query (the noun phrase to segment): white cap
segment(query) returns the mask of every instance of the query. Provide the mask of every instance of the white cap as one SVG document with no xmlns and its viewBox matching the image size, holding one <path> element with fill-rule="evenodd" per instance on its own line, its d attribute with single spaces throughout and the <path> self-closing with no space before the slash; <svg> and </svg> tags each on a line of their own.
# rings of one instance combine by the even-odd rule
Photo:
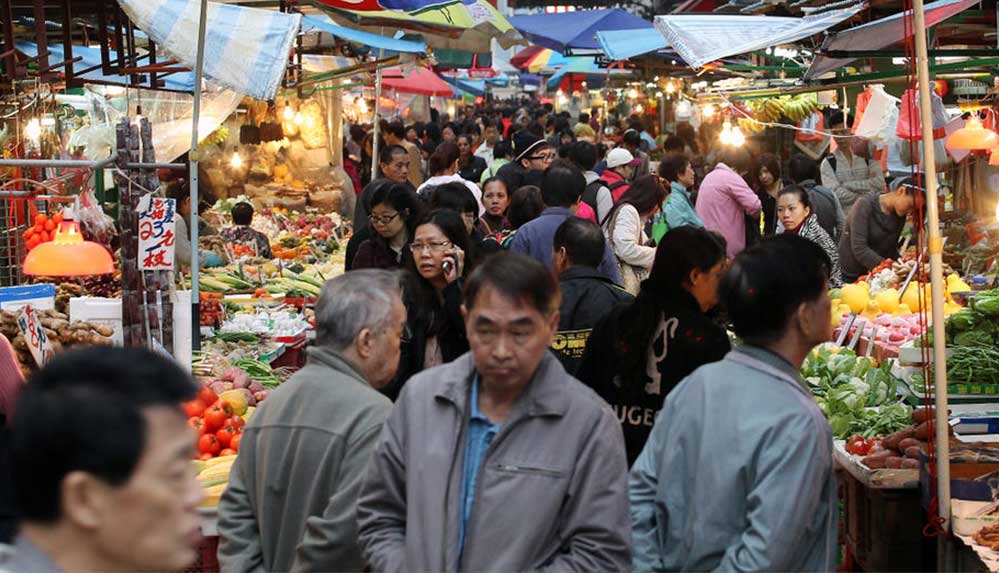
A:
<svg viewBox="0 0 999 573">
<path fill-rule="evenodd" d="M 606 156 L 606 164 L 608 168 L 614 168 L 631 163 L 634 159 L 633 155 L 626 149 L 619 147 L 609 151 Z"/>
</svg>

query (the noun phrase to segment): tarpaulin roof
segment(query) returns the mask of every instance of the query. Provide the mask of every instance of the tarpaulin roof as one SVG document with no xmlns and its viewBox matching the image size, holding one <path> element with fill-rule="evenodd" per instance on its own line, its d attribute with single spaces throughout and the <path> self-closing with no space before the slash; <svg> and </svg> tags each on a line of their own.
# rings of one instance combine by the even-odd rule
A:
<svg viewBox="0 0 999 573">
<path fill-rule="evenodd" d="M 476 96 L 484 96 L 486 83 L 485 80 L 468 79 L 458 78 L 450 78 L 446 76 L 442 76 L 443 80 L 454 87 L 471 95 Z"/>
<path fill-rule="evenodd" d="M 605 30 L 598 31 L 596 35 L 605 55 L 612 60 L 622 60 L 666 48 L 668 44 L 662 34 L 654 28 L 639 28 L 641 29 Z"/>
<path fill-rule="evenodd" d="M 602 48 L 595 35 L 599 31 L 646 28 L 653 28 L 650 22 L 620 9 L 585 10 L 561 13 L 549 13 L 512 17 L 509 22 L 533 43 L 560 52 L 571 49 L 598 50 Z"/>
<path fill-rule="evenodd" d="M 879 50 L 907 39 L 903 17 L 912 14 L 910 10 L 836 33 L 826 38 L 821 50 Z M 924 5 L 926 27 L 933 26 L 963 11 L 971 6 L 980 3 L 976 0 L 941 0 Z M 835 58 L 817 55 L 802 79 L 806 80 L 815 78 L 852 62 L 856 58 Z"/>
<path fill-rule="evenodd" d="M 441 6 L 450 4 L 461 3 L 456 0 L 318 0 L 319 4 L 324 4 L 331 7 L 362 11 L 397 10 L 417 10 L 432 6 Z"/>
<path fill-rule="evenodd" d="M 426 52 L 426 43 L 421 41 L 410 41 L 397 39 L 350 28 L 336 24 L 332 19 L 325 15 L 303 16 L 302 25 L 303 31 L 317 30 L 329 33 L 337 37 L 374 48 L 378 48 L 395 52 L 422 53 Z"/>
<path fill-rule="evenodd" d="M 549 87 L 557 87 L 565 75 L 582 76 L 593 76 L 606 77 L 608 74 L 615 75 L 631 73 L 625 70 L 609 70 L 598 66 L 593 57 L 582 56 L 580 57 L 570 57 L 566 58 L 567 62 L 558 68 L 554 75 L 546 82 Z"/>
<path fill-rule="evenodd" d="M 532 73 L 537 73 L 545 69 L 553 69 L 568 62 L 568 58 L 553 50 L 539 46 L 531 46 L 516 53 L 510 59 L 510 64 L 519 69 L 528 71 Z"/>
<path fill-rule="evenodd" d="M 428 68 L 416 67 L 404 73 L 401 68 L 388 68 L 383 71 L 382 88 L 404 93 L 432 96 L 450 96 L 453 92 L 451 86 Z"/>
<path fill-rule="evenodd" d="M 694 69 L 721 58 L 742 54 L 800 40 L 821 32 L 856 14 L 863 8 L 864 3 L 852 7 L 799 18 L 787 17 L 736 15 L 672 15 L 655 17 L 655 24 L 670 46 Z"/>
<path fill-rule="evenodd" d="M 73 45 L 73 58 L 81 57 L 83 59 L 73 64 L 74 70 L 81 70 L 97 66 L 96 69 L 77 76 L 89 81 L 112 84 L 131 85 L 129 76 L 114 74 L 106 75 L 101 70 L 102 59 L 100 49 L 78 45 Z M 163 89 L 174 91 L 182 91 L 189 92 L 193 91 L 194 81 L 194 72 L 176 72 L 166 75 L 158 74 L 156 79 L 164 81 Z M 59 43 L 51 43 L 47 45 L 50 61 L 55 62 L 66 61 L 63 45 Z M 17 40 L 15 44 L 16 49 L 30 57 L 36 56 L 38 52 L 37 43 Z M 144 82 L 137 87 L 149 87 L 150 74 L 142 74 Z M 111 49 L 109 57 L 113 60 L 117 58 L 117 52 Z M 62 69 L 58 67 L 53 70 L 58 72 Z M 144 61 L 140 60 L 139 65 L 143 65 Z"/>
<path fill-rule="evenodd" d="M 272 99 L 284 75 L 293 41 L 300 27 L 301 15 L 213 2 L 208 2 L 204 56 L 204 76 L 240 93 L 264 100 Z M 199 3 L 186 0 L 119 0 L 119 4 L 135 25 L 146 33 L 155 43 L 185 66 L 193 69 L 196 63 L 200 14 Z"/>
</svg>

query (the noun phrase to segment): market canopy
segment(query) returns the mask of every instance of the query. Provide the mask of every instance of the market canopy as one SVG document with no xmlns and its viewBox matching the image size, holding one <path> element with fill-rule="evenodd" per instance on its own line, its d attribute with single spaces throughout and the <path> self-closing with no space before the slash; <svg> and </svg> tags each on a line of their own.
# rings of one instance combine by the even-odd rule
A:
<svg viewBox="0 0 999 573">
<path fill-rule="evenodd" d="M 428 68 L 417 67 L 406 71 L 398 67 L 384 69 L 382 76 L 382 82 L 383 90 L 391 90 L 402 93 L 431 96 L 450 96 L 454 93 L 451 86 Z"/>
<path fill-rule="evenodd" d="M 208 2 L 204 55 L 204 73 L 206 77 L 238 92 L 262 100 L 272 100 L 284 75 L 292 45 L 300 27 L 301 15 L 213 2 Z M 199 3 L 186 0 L 118 0 L 128 17 L 158 45 L 185 66 L 192 69 L 196 66 L 200 13 Z"/>
<path fill-rule="evenodd" d="M 662 34 L 654 28 L 641 28 L 637 29 L 613 30 L 601 30 L 596 33 L 597 38 L 604 53 L 611 60 L 618 61 L 667 48 L 668 44 Z"/>
<path fill-rule="evenodd" d="M 402 40 L 346 27 L 335 23 L 326 15 L 303 16 L 302 25 L 302 31 L 311 31 L 316 30 L 329 33 L 339 38 L 374 48 L 378 48 L 394 52 L 417 53 L 425 53 L 427 48 L 426 42 Z"/>
<path fill-rule="evenodd" d="M 561 13 L 547 13 L 512 17 L 509 22 L 533 43 L 563 53 L 570 53 L 576 51 L 586 51 L 599 52 L 602 48 L 595 34 L 600 31 L 639 29 L 652 29 L 652 23 L 618 8 L 613 9 L 585 10 Z"/>
<path fill-rule="evenodd" d="M 336 8 L 346 9 L 360 11 L 398 10 L 402 11 L 417 10 L 429 7 L 446 5 L 456 3 L 461 3 L 454 0 L 315 0 L 320 4 Z"/>
<path fill-rule="evenodd" d="M 567 62 L 558 68 L 554 75 L 547 82 L 547 86 L 551 88 L 557 87 L 565 76 L 604 77 L 611 75 L 617 75 L 630 73 L 625 70 L 609 70 L 605 68 L 600 68 L 592 56 L 582 56 L 578 57 L 570 57 L 566 58 Z"/>
<path fill-rule="evenodd" d="M 553 69 L 568 62 L 568 58 L 550 49 L 539 46 L 531 46 L 518 52 L 510 58 L 510 64 L 520 70 L 526 70 L 534 74 L 546 69 Z"/>
<path fill-rule="evenodd" d="M 369 11 L 335 8 L 329 9 L 334 18 L 375 33 L 401 29 L 418 31 L 426 35 L 427 44 L 432 47 L 483 53 L 491 50 L 491 40 L 495 39 L 505 49 L 525 42 L 509 21 L 486 0 L 475 0 L 469 4 L 457 2 L 410 12 L 404 12 L 392 10 Z"/>
<path fill-rule="evenodd" d="M 811 36 L 828 29 L 853 16 L 864 8 L 866 4 L 858 4 L 851 7 L 798 18 L 787 17 L 737 15 L 679 15 L 659 16 L 655 17 L 655 25 L 671 47 L 693 68 L 699 68 L 708 63 L 727 57 L 764 49 L 770 47 L 794 42 Z"/>
<path fill-rule="evenodd" d="M 909 10 L 827 36 L 820 51 L 879 50 L 903 41 L 912 36 L 912 29 L 907 34 L 903 17 L 910 17 L 913 11 Z M 925 19 L 927 28 L 933 26 L 979 3 L 977 0 L 941 0 L 925 5 Z M 816 56 L 803 77 L 806 80 L 813 79 L 850 63 L 857 58 L 837 58 L 820 55 Z"/>
</svg>

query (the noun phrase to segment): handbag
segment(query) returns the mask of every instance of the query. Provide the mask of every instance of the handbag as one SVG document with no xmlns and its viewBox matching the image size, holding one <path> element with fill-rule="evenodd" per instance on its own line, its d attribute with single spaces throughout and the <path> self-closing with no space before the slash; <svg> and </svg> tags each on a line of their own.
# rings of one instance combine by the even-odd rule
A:
<svg viewBox="0 0 999 573">
<path fill-rule="evenodd" d="M 621 287 L 634 296 L 638 295 L 642 283 L 649 275 L 651 270 L 644 267 L 636 266 L 623 261 L 615 255 L 618 263 L 619 272 L 622 282 Z M 609 226 L 608 231 L 609 237 L 613 237 L 620 209 L 619 208 Z M 637 242 L 642 244 L 642 230 L 639 226 L 638 233 Z"/>
</svg>

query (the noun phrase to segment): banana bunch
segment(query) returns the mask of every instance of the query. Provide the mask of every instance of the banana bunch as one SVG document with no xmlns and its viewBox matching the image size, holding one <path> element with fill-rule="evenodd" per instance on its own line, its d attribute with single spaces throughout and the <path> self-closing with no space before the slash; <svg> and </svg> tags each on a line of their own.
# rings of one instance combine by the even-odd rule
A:
<svg viewBox="0 0 999 573">
<path fill-rule="evenodd" d="M 738 126 L 745 132 L 754 133 L 763 131 L 766 127 L 764 124 L 752 118 L 742 117 L 737 119 Z"/>
<path fill-rule="evenodd" d="M 749 106 L 752 111 L 754 116 L 759 122 L 768 123 L 775 122 L 781 118 L 784 113 L 784 100 L 780 98 L 769 98 L 765 99 L 751 100 Z"/>
<path fill-rule="evenodd" d="M 788 118 L 797 123 L 809 117 L 817 110 L 819 106 L 816 94 L 812 93 L 806 93 L 791 98 L 784 106 L 784 111 Z"/>
</svg>

